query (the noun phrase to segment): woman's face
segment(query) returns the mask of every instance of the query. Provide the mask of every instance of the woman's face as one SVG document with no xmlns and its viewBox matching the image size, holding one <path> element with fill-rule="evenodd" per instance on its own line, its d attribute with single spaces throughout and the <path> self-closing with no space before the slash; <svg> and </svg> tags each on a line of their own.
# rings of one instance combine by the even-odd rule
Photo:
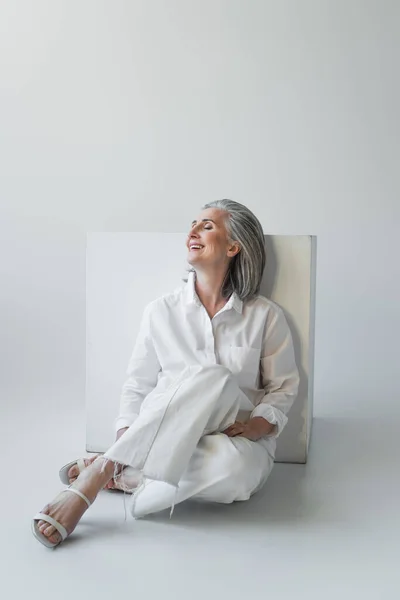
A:
<svg viewBox="0 0 400 600">
<path fill-rule="evenodd" d="M 217 208 L 209 208 L 202 211 L 193 222 L 187 238 L 188 258 L 188 262 L 193 266 L 204 266 L 224 263 L 228 264 L 230 259 L 239 251 L 239 244 L 230 242 L 225 224 L 226 212 Z"/>
</svg>

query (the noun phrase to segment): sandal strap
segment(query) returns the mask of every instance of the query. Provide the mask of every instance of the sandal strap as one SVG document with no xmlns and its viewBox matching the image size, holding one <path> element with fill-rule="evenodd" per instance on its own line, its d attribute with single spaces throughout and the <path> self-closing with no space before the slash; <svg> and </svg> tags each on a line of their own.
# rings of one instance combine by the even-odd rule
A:
<svg viewBox="0 0 400 600">
<path fill-rule="evenodd" d="M 80 474 L 86 468 L 85 459 L 81 458 L 78 458 L 76 462 L 79 472 Z"/>
<path fill-rule="evenodd" d="M 67 491 L 75 493 L 77 495 L 83 499 L 86 503 L 89 508 L 91 505 L 91 503 L 87 497 L 80 491 L 70 486 L 63 491 Z"/>
<path fill-rule="evenodd" d="M 55 519 L 48 515 L 43 513 L 37 513 L 34 518 L 34 521 L 37 521 L 42 520 L 48 523 L 54 527 L 60 534 L 63 542 L 66 538 L 67 538 L 68 534 L 66 529 L 58 522 Z"/>
</svg>

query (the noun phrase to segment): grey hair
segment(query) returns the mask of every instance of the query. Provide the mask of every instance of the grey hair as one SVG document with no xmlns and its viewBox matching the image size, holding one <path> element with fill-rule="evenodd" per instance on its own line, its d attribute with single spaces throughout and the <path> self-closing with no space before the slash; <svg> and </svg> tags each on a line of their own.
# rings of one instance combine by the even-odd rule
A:
<svg viewBox="0 0 400 600">
<path fill-rule="evenodd" d="M 222 289 L 223 297 L 229 297 L 234 291 L 242 301 L 248 300 L 255 296 L 259 293 L 266 261 L 265 241 L 263 229 L 259 221 L 250 209 L 235 201 L 226 199 L 209 202 L 201 209 L 216 208 L 227 212 L 226 226 L 228 235 L 232 242 L 237 241 L 240 246 L 240 251 L 231 259 L 228 270 Z"/>
</svg>

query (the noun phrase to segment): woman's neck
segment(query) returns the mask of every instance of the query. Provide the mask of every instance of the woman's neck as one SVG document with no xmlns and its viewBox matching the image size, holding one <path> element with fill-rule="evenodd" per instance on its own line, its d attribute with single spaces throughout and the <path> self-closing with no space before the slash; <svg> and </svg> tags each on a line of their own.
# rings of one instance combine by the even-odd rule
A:
<svg viewBox="0 0 400 600">
<path fill-rule="evenodd" d="M 198 296 L 211 318 L 226 304 L 227 299 L 223 297 L 222 292 L 224 281 L 226 277 L 226 269 L 220 271 L 214 268 L 211 272 L 196 270 L 195 283 L 195 289 Z"/>
</svg>

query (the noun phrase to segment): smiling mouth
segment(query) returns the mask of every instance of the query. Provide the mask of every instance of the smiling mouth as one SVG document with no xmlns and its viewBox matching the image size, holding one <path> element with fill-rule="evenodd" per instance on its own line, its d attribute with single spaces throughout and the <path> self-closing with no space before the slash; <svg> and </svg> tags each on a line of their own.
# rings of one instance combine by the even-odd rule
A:
<svg viewBox="0 0 400 600">
<path fill-rule="evenodd" d="M 204 246 L 195 244 L 193 244 L 189 246 L 189 249 L 192 250 L 199 250 L 203 248 L 204 248 Z"/>
</svg>

